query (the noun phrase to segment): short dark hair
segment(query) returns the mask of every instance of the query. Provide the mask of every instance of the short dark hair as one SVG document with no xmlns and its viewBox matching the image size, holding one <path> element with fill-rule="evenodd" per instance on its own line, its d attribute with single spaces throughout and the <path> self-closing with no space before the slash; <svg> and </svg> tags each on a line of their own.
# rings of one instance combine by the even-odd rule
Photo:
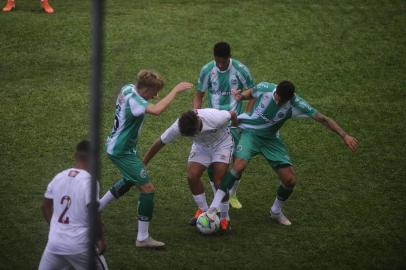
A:
<svg viewBox="0 0 406 270">
<path fill-rule="evenodd" d="M 214 45 L 214 51 L 213 49 L 214 55 L 214 56 L 219 57 L 227 58 L 231 57 L 231 50 L 230 45 L 226 42 L 219 42 Z"/>
<path fill-rule="evenodd" d="M 199 119 L 196 112 L 191 110 L 190 111 L 184 112 L 181 116 L 178 121 L 178 125 L 181 135 L 186 136 L 193 136 L 199 131 L 200 127 L 199 122 L 200 124 Z"/>
<path fill-rule="evenodd" d="M 76 146 L 75 158 L 79 160 L 87 161 L 89 158 L 91 150 L 90 151 L 91 146 L 90 145 L 90 141 L 86 140 L 81 140 Z"/>
<path fill-rule="evenodd" d="M 294 96 L 295 88 L 294 84 L 292 82 L 285 80 L 283 81 L 282 81 L 277 85 L 276 92 L 280 98 L 280 100 L 283 104 L 284 103 L 288 101 Z"/>
</svg>

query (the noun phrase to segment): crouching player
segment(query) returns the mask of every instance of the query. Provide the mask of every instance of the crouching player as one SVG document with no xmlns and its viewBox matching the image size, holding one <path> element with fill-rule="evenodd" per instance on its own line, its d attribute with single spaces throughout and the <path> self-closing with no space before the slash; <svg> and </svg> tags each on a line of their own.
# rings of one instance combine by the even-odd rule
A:
<svg viewBox="0 0 406 270">
<path fill-rule="evenodd" d="M 188 160 L 187 171 L 187 178 L 191 192 L 199 210 L 189 223 L 195 225 L 198 215 L 208 210 L 208 206 L 205 195 L 204 187 L 201 181 L 201 176 L 208 167 L 212 165 L 214 182 L 213 193 L 219 187 L 221 180 L 226 174 L 232 156 L 233 148 L 233 140 L 228 127 L 230 119 L 235 126 L 237 123 L 236 113 L 227 111 L 207 108 L 184 112 L 153 144 L 144 157 L 144 164 L 147 165 L 152 158 L 167 144 L 171 142 L 179 136 L 185 136 L 190 138 L 193 142 Z M 226 197 L 219 203 L 220 213 L 220 229 L 224 232 L 230 230 L 229 215 L 228 216 L 229 207 L 228 198 Z"/>
</svg>

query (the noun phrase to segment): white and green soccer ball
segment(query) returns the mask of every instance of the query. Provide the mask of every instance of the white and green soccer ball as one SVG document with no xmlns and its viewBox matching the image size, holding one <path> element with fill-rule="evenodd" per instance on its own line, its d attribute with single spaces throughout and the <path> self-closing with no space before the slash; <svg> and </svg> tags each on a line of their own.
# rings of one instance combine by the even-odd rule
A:
<svg viewBox="0 0 406 270">
<path fill-rule="evenodd" d="M 203 213 L 199 215 L 196 222 L 196 226 L 200 233 L 207 235 L 212 234 L 219 230 L 220 222 L 219 216 L 215 215 L 215 220 L 211 220 L 207 217 L 206 213 Z"/>
</svg>

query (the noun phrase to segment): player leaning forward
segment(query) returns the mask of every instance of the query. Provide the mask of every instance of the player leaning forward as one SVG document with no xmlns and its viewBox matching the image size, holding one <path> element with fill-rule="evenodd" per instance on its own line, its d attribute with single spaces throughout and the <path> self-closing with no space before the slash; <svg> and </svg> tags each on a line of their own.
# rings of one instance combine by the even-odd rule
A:
<svg viewBox="0 0 406 270">
<path fill-rule="evenodd" d="M 206 108 L 185 112 L 155 141 L 144 157 L 144 162 L 146 166 L 159 150 L 179 136 L 185 136 L 190 138 L 193 142 L 188 160 L 187 171 L 188 183 L 194 199 L 199 209 L 204 212 L 208 210 L 208 205 L 206 199 L 203 185 L 201 181 L 201 177 L 204 171 L 210 166 L 213 168 L 213 178 L 215 186 L 218 187 L 222 179 L 226 173 L 231 159 L 234 146 L 232 137 L 229 128 L 230 120 L 235 126 L 237 123 L 237 117 L 235 112 Z M 228 202 L 224 202 L 219 205 L 220 211 L 220 229 L 225 232 L 229 230 Z"/>
<path fill-rule="evenodd" d="M 50 226 L 48 241 L 40 262 L 39 270 L 67 269 L 71 266 L 77 269 L 87 269 L 89 257 L 88 250 L 89 240 L 88 236 L 89 232 L 88 207 L 91 197 L 91 177 L 89 173 L 90 144 L 89 141 L 82 141 L 76 146 L 75 159 L 75 167 L 59 172 L 48 185 L 44 197 L 42 208 L 44 217 Z M 106 246 L 103 235 L 101 220 L 99 215 L 97 215 L 96 229 L 98 233 L 97 238 L 97 252 L 95 260 L 96 269 L 107 269 L 107 264 L 102 254 Z M 99 190 L 97 182 L 97 191 Z"/>
<path fill-rule="evenodd" d="M 220 186 L 207 213 L 210 218 L 216 211 L 216 209 L 230 186 L 232 186 L 234 181 L 239 178 L 253 156 L 260 154 L 265 158 L 274 170 L 280 179 L 281 183 L 277 191 L 276 198 L 271 208 L 270 212 L 271 218 L 284 225 L 291 225 L 291 223 L 282 212 L 282 207 L 293 191 L 296 181 L 291 161 L 287 151 L 282 141 L 279 136 L 279 130 L 283 125 L 285 121 L 293 117 L 310 117 L 322 124 L 337 134 L 351 151 L 356 151 L 358 144 L 356 139 L 348 134 L 332 119 L 322 114 L 312 107 L 304 100 L 295 94 L 295 87 L 290 81 L 283 81 L 277 85 L 272 83 L 264 82 L 258 84 L 252 89 L 236 94 L 237 99 L 244 99 L 257 98 L 252 113 L 248 114 L 243 114 L 238 117 L 239 121 L 239 127 L 243 129 L 235 154 L 235 159 L 231 170 L 227 173 Z"/>
<path fill-rule="evenodd" d="M 159 91 L 163 88 L 164 82 L 157 73 L 149 70 L 141 70 L 138 74 L 137 85 L 129 84 L 125 85 L 118 96 L 116 103 L 116 110 L 114 124 L 112 131 L 106 142 L 106 147 L 108 156 L 112 162 L 116 165 L 122 174 L 122 179 L 118 180 L 102 198 L 100 201 L 100 211 L 104 208 L 106 204 L 120 197 L 129 191 L 130 188 L 135 185 L 140 191 L 138 203 L 138 230 L 136 242 L 136 247 L 144 247 L 151 248 L 164 246 L 163 242 L 157 241 L 151 238 L 149 234 L 149 224 L 152 218 L 154 205 L 154 193 L 155 189 L 153 184 L 149 182 L 147 172 L 142 161 L 139 157 L 138 152 L 135 147 L 144 121 L 145 114 L 160 115 L 170 104 L 175 98 L 177 94 L 191 88 L 193 85 L 186 82 L 182 82 L 175 86 L 165 97 L 155 104 L 149 104 L 147 101 L 157 96 Z"/>
</svg>

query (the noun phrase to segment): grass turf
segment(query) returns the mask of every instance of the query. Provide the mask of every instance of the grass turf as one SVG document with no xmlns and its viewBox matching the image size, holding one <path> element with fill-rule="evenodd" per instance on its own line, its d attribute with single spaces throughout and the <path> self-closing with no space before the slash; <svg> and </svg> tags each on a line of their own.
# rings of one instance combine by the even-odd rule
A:
<svg viewBox="0 0 406 270">
<path fill-rule="evenodd" d="M 164 93 L 181 80 L 196 82 L 200 67 L 212 58 L 212 47 L 215 42 L 225 40 L 231 44 L 233 56 L 248 66 L 257 82 L 290 79 L 297 85 L 298 93 L 323 113 L 334 118 L 350 133 L 360 140 L 360 148 L 358 154 L 351 154 L 336 136 L 311 120 L 289 121 L 281 132 L 293 159 L 299 183 L 284 211 L 294 224 L 289 228 L 276 225 L 269 220 L 267 212 L 274 198 L 278 182 L 276 176 L 262 158 L 253 158 L 243 178 L 239 193 L 243 206 L 241 210 L 231 210 L 233 226 L 232 235 L 221 237 L 203 237 L 185 223 L 195 209 L 185 179 L 185 168 L 190 142 L 182 139 L 164 149 L 149 165 L 151 179 L 157 188 L 155 210 L 151 230 L 153 236 L 168 243 L 167 250 L 159 252 L 135 249 L 133 243 L 135 235 L 137 191 L 133 190 L 119 201 L 108 206 L 104 214 L 108 245 L 106 256 L 111 269 L 152 269 L 156 268 L 183 269 L 406 269 L 406 204 L 403 195 L 406 191 L 405 154 L 406 138 L 405 50 L 406 38 L 403 28 L 406 22 L 404 1 L 117 1 L 108 2 L 106 8 L 103 95 L 103 139 L 111 129 L 115 95 L 122 84 L 133 80 L 137 71 L 142 68 L 153 68 L 163 74 L 167 83 Z M 46 185 L 56 173 L 72 164 L 71 154 L 75 144 L 88 134 L 89 42 L 89 3 L 85 1 L 51 1 L 57 13 L 51 15 L 41 14 L 38 2 L 18 0 L 16 12 L 0 15 L 0 111 L 2 127 L 0 131 L 0 168 L 1 172 L 0 191 L 0 259 L 3 269 L 32 269 L 37 267 L 47 239 L 48 228 L 39 210 Z M 159 134 L 182 112 L 190 108 L 193 91 L 179 96 L 167 112 L 158 118 L 151 116 L 146 120 L 138 147 L 141 153 L 145 152 Z M 102 194 L 119 176 L 118 171 L 102 153 Z"/>
</svg>

